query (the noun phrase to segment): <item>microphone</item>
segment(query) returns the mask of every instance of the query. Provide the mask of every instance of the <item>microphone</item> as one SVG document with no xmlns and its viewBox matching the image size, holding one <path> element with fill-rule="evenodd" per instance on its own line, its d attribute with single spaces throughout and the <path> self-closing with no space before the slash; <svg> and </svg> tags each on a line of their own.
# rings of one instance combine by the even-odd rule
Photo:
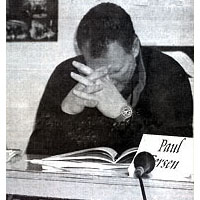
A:
<svg viewBox="0 0 200 200">
<path fill-rule="evenodd" d="M 134 160 L 135 172 L 135 174 L 137 178 L 141 177 L 145 174 L 148 174 L 149 173 L 154 169 L 155 165 L 155 160 L 153 156 L 153 155 L 148 152 L 144 152 L 146 151 L 142 152 L 139 152 L 141 153 L 137 154 Z"/>
</svg>

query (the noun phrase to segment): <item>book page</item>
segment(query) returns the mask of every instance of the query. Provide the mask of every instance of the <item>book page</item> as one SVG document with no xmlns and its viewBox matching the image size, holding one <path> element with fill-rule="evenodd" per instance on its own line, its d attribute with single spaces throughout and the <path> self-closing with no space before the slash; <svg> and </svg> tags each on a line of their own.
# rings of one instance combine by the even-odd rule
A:
<svg viewBox="0 0 200 200">
<path fill-rule="evenodd" d="M 47 160 L 58 161 L 65 160 L 82 159 L 97 159 L 106 161 L 110 162 L 114 161 L 115 156 L 116 158 L 117 153 L 114 149 L 107 147 L 95 147 L 97 148 L 93 148 L 76 151 L 68 153 L 57 155 L 45 158 L 42 160 Z"/>
<path fill-rule="evenodd" d="M 68 169 L 73 168 L 86 168 L 91 169 L 89 168 L 96 169 L 108 170 L 111 169 L 128 169 L 128 166 L 130 165 L 121 163 L 119 164 L 106 163 L 94 162 L 90 162 L 72 161 L 59 161 L 61 162 L 56 161 L 44 160 L 36 159 L 32 159 L 34 160 L 28 160 L 28 162 L 35 164 L 43 165 L 42 166 L 43 169 L 52 168 L 57 171 L 68 171 Z"/>
<path fill-rule="evenodd" d="M 123 158 L 125 158 L 127 156 L 137 152 L 138 148 L 139 147 L 134 147 L 129 149 L 128 149 L 125 151 L 116 159 L 115 163 L 116 163 L 123 160 Z M 133 155 L 132 160 L 134 157 Z"/>
</svg>

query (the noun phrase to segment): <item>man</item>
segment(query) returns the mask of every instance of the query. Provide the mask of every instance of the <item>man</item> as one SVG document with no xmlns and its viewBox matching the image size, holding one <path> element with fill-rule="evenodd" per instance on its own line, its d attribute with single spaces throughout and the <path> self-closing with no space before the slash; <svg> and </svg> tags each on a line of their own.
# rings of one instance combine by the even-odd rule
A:
<svg viewBox="0 0 200 200">
<path fill-rule="evenodd" d="M 191 90 L 189 85 L 188 76 L 179 64 L 171 58 L 155 50 L 141 47 L 140 42 L 134 30 L 130 16 L 120 7 L 111 3 L 102 3 L 91 9 L 83 18 L 78 27 L 76 38 L 81 55 L 67 60 L 62 63 L 55 69 L 48 82 L 38 108 L 34 130 L 31 136 L 27 149 L 27 153 L 42 154 L 46 154 L 53 155 L 88 148 L 102 146 L 112 147 L 120 153 L 129 148 L 139 145 L 143 133 L 184 136 L 192 137 L 192 120 L 193 110 Z"/>
</svg>

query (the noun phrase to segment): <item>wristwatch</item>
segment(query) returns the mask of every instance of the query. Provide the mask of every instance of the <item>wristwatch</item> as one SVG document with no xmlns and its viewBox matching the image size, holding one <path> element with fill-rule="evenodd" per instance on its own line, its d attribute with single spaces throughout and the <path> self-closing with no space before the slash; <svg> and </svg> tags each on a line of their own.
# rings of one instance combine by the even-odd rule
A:
<svg viewBox="0 0 200 200">
<path fill-rule="evenodd" d="M 128 122 L 131 117 L 132 117 L 133 111 L 131 106 L 127 105 L 126 105 L 122 107 L 120 113 L 120 115 L 115 119 L 117 123 L 126 122 Z"/>
</svg>

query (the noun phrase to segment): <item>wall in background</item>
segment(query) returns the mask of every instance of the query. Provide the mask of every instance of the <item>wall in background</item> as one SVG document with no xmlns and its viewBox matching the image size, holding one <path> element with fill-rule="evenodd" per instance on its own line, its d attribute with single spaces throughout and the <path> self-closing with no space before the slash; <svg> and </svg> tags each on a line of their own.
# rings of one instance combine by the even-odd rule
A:
<svg viewBox="0 0 200 200">
<path fill-rule="evenodd" d="M 24 150 L 32 130 L 35 116 L 38 104 L 48 79 L 57 64 L 70 57 L 76 55 L 74 48 L 74 35 L 79 22 L 82 17 L 90 8 L 103 1 L 101 0 L 59 0 L 58 29 L 58 42 L 21 42 L 7 43 L 7 130 L 7 148 L 19 148 Z M 193 0 L 125 0 L 108 0 L 105 2 L 113 2 L 120 5 L 131 15 L 135 29 L 143 45 L 152 46 L 193 46 Z"/>
</svg>

